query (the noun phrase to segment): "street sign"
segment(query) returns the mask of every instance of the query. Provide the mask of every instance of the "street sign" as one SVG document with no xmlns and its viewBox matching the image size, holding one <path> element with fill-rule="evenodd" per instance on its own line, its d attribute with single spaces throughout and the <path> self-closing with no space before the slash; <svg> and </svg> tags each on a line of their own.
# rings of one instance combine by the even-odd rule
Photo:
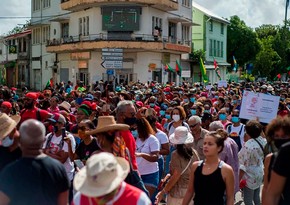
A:
<svg viewBox="0 0 290 205">
<path fill-rule="evenodd" d="M 101 64 L 102 67 L 108 69 L 118 69 L 123 68 L 123 61 L 103 61 Z"/>
<path fill-rule="evenodd" d="M 104 52 L 103 51 L 102 56 L 123 56 L 123 53 L 119 53 L 109 52 Z"/>
<path fill-rule="evenodd" d="M 108 69 L 106 73 L 108 74 L 106 75 L 114 75 L 114 70 L 110 69 Z"/>
<path fill-rule="evenodd" d="M 103 47 L 102 52 L 110 52 L 123 53 L 123 49 L 117 48 L 104 48 Z"/>
<path fill-rule="evenodd" d="M 122 61 L 123 59 L 123 57 L 119 56 L 102 56 L 102 60 L 109 61 Z"/>
</svg>

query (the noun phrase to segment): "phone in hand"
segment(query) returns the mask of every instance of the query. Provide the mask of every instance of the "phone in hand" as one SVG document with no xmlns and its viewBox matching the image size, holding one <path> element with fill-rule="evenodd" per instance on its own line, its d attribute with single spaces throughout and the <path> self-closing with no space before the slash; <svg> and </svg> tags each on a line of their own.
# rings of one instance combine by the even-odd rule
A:
<svg viewBox="0 0 290 205">
<path fill-rule="evenodd" d="M 67 135 L 66 137 L 66 129 L 64 128 L 61 129 L 62 133 L 62 139 L 66 139 Z"/>
</svg>

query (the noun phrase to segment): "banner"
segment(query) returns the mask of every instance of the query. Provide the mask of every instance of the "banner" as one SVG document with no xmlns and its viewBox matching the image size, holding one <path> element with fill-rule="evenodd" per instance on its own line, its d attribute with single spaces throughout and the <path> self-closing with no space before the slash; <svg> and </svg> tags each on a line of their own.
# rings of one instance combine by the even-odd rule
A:
<svg viewBox="0 0 290 205">
<path fill-rule="evenodd" d="M 272 120 L 277 117 L 278 108 L 279 104 L 280 97 L 278 96 L 274 96 L 260 93 L 256 93 L 248 91 L 244 91 L 242 101 L 240 113 L 240 118 L 245 119 L 249 119 L 249 120 L 258 118 L 259 121 L 264 123 L 268 123 Z"/>
</svg>

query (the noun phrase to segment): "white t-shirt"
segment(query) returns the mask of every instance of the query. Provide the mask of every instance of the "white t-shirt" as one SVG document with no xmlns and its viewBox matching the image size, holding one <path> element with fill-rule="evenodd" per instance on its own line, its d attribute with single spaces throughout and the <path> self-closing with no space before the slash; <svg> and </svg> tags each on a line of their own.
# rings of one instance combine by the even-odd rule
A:
<svg viewBox="0 0 290 205">
<path fill-rule="evenodd" d="M 139 137 L 136 140 L 136 152 L 141 153 L 145 153 L 149 154 L 156 151 L 160 151 L 160 144 L 158 140 L 155 136 L 151 135 L 146 139 L 146 140 L 142 142 Z M 145 159 L 142 157 L 136 157 L 137 165 L 138 165 L 138 169 L 141 175 L 151 174 L 157 172 L 159 169 L 157 160 L 156 162 L 150 162 Z"/>
<path fill-rule="evenodd" d="M 160 150 L 162 145 L 163 144 L 169 143 L 169 140 L 167 134 L 162 131 L 158 129 L 157 128 L 157 133 L 155 134 L 156 138 L 159 140 L 160 146 Z M 160 155 L 159 158 L 160 158 L 164 156 Z"/>
<path fill-rule="evenodd" d="M 68 146 L 67 142 L 64 141 L 64 143 L 62 149 L 60 149 L 60 145 L 62 138 L 62 136 L 61 135 L 57 137 L 54 133 L 53 136 L 50 142 L 50 144 L 49 148 L 51 153 L 55 154 L 60 151 L 63 150 L 64 152 L 68 152 Z M 70 160 L 69 156 L 64 164 L 69 180 L 73 180 L 74 170 L 74 163 Z M 73 135 L 67 132 L 67 136 L 69 137 L 71 141 L 72 151 L 75 152 L 76 143 L 74 138 Z M 43 149 L 45 149 L 47 143 L 48 137 L 52 134 L 50 133 L 46 135 L 46 140 L 43 146 Z"/>
</svg>

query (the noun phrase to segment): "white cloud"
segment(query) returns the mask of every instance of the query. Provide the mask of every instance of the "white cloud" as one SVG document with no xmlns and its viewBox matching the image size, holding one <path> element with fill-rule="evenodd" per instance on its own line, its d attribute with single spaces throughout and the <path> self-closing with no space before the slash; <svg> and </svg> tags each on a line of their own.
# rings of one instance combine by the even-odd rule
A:
<svg viewBox="0 0 290 205">
<path fill-rule="evenodd" d="M 225 18 L 229 18 L 234 15 L 238 16 L 249 26 L 253 28 L 257 27 L 263 24 L 275 24 L 273 25 L 283 24 L 284 17 L 285 13 L 285 0 L 266 0 L 262 1 L 258 0 L 193 0 L 198 4 L 204 7 L 218 15 Z M 290 9 L 288 12 L 288 20 L 290 16 Z"/>
<path fill-rule="evenodd" d="M 31 0 L 1 0 L 0 13 L 0 35 L 7 33 L 19 24 L 25 24 L 28 19 L 29 21 L 31 14 Z M 5 17 L 28 17 L 27 19 L 21 18 L 2 18 Z"/>
</svg>

